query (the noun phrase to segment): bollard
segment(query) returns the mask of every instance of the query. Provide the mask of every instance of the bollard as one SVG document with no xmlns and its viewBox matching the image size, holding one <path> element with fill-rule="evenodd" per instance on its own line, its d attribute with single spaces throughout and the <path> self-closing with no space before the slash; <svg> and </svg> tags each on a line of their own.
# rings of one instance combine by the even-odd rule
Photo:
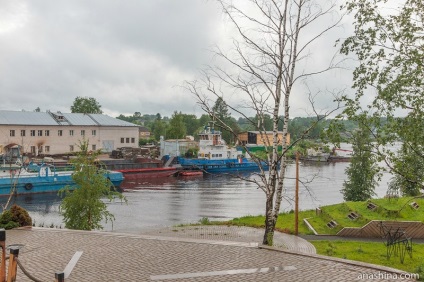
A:
<svg viewBox="0 0 424 282">
<path fill-rule="evenodd" d="M 17 269 L 17 260 L 19 253 L 19 248 L 10 248 L 10 255 L 9 262 L 8 275 L 7 282 L 12 282 L 16 281 Z"/>
<path fill-rule="evenodd" d="M 56 272 L 55 275 L 55 282 L 63 282 L 65 281 L 64 272 Z"/>
<path fill-rule="evenodd" d="M 0 246 L 2 249 L 1 259 L 0 272 L 0 282 L 6 282 L 6 247 L 5 243 L 6 239 L 6 233 L 5 229 L 1 228 L 0 231 Z"/>
</svg>

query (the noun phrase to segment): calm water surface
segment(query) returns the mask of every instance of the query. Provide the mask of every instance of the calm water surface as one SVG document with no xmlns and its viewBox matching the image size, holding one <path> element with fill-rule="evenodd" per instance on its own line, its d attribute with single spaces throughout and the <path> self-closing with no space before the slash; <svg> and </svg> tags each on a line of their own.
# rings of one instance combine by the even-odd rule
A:
<svg viewBox="0 0 424 282">
<path fill-rule="evenodd" d="M 190 223 L 197 222 L 205 216 L 211 220 L 224 220 L 247 215 L 255 215 L 264 214 L 264 193 L 254 184 L 226 176 L 210 176 L 208 177 L 192 177 L 180 178 L 172 177 L 161 179 L 141 180 L 137 182 L 124 182 L 121 186 L 125 189 L 123 193 L 128 200 L 127 204 L 117 201 L 108 204 L 109 211 L 116 217 L 114 223 L 104 223 L 104 230 L 120 232 L 135 232 L 183 223 Z M 314 209 L 322 205 L 334 204 L 344 201 L 340 192 L 345 177 L 345 170 L 349 163 L 329 163 L 317 164 L 300 164 L 299 170 L 301 179 L 299 203 L 300 209 Z M 53 194 L 41 194 L 43 195 L 21 196 L 14 198 L 14 202 L 26 208 L 35 222 L 36 227 L 42 224 L 46 226 L 54 225 L 63 227 L 62 219 L 59 213 L 60 198 Z M 282 204 L 282 210 L 288 211 L 294 209 L 295 173 L 295 165 L 291 164 L 287 170 L 286 196 Z M 379 197 L 384 196 L 387 189 L 387 182 L 390 178 L 389 175 L 384 175 L 376 192 Z M 255 179 L 254 175 L 249 179 Z"/>
</svg>

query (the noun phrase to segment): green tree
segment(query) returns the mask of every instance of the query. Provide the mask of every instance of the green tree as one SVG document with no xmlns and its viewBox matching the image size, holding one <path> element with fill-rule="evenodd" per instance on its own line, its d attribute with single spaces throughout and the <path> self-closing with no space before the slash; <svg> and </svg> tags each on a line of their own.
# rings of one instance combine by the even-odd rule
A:
<svg viewBox="0 0 424 282">
<path fill-rule="evenodd" d="M 410 143 L 403 143 L 400 150 L 398 152 L 397 161 L 394 166 L 395 175 L 390 184 L 389 187 L 399 192 L 404 196 L 417 196 L 421 194 L 422 184 L 424 177 L 424 158 L 417 158 L 417 154 L 421 154 L 421 152 L 417 152 L 415 147 L 410 147 Z"/>
<path fill-rule="evenodd" d="M 206 114 L 203 114 L 199 119 L 199 127 L 203 128 L 204 126 L 208 125 L 211 120 L 211 119 L 210 115 Z"/>
<path fill-rule="evenodd" d="M 76 97 L 71 108 L 71 113 L 75 113 L 94 114 L 102 114 L 101 106 L 97 101 L 95 98 L 89 97 Z"/>
<path fill-rule="evenodd" d="M 155 139 L 155 140 L 159 141 L 160 140 L 160 136 L 164 136 L 165 138 L 167 137 L 166 134 L 167 124 L 160 118 L 160 114 L 157 119 L 154 122 L 152 126 L 152 132 Z"/>
<path fill-rule="evenodd" d="M 354 132 L 351 140 L 353 152 L 351 161 L 345 172 L 348 178 L 344 182 L 342 192 L 345 201 L 365 201 L 371 198 L 375 193 L 374 191 L 377 184 L 376 177 L 379 175 L 376 163 L 376 156 L 372 151 L 370 132 L 368 128 L 362 125 Z"/>
<path fill-rule="evenodd" d="M 104 229 L 100 222 L 104 221 L 114 221 L 114 216 L 107 209 L 107 205 L 101 200 L 105 198 L 111 201 L 116 198 L 125 199 L 122 194 L 115 191 L 111 182 L 106 176 L 108 171 L 97 166 L 95 161 L 100 152 L 88 153 L 88 141 L 83 140 L 79 145 L 80 149 L 76 159 L 72 160 L 75 170 L 72 177 L 77 187 L 66 186 L 59 193 L 65 196 L 60 205 L 60 212 L 64 218 L 65 227 L 71 229 L 83 230 Z"/>
<path fill-rule="evenodd" d="M 182 114 L 183 121 L 187 130 L 187 135 L 192 135 L 192 136 L 196 135 L 197 132 L 199 128 L 199 119 L 197 119 L 196 115 L 188 114 Z"/>
<path fill-rule="evenodd" d="M 233 144 L 236 137 L 240 130 L 236 120 L 232 117 L 230 112 L 226 103 L 222 97 L 218 97 L 212 109 L 213 113 L 214 121 L 216 125 L 222 132 L 222 137 L 226 142 L 228 144 Z"/>
<path fill-rule="evenodd" d="M 348 55 L 353 54 L 358 60 L 358 64 L 353 73 L 353 87 L 356 91 L 353 97 L 348 96 L 344 97 L 347 106 L 343 117 L 360 123 L 365 121 L 362 112 L 366 114 L 370 127 L 374 127 L 375 148 L 380 156 L 394 173 L 401 177 L 412 176 L 399 171 L 401 161 L 422 162 L 424 156 L 422 152 L 424 141 L 422 127 L 424 116 L 424 61 L 423 34 L 424 4 L 423 0 L 407 0 L 403 1 L 391 0 L 350 0 L 344 6 L 349 13 L 353 14 L 354 20 L 354 34 L 346 39 L 341 46 L 341 53 Z M 416 157 L 402 159 L 404 154 L 398 154 L 392 145 L 399 140 L 404 143 L 406 147 L 415 149 L 407 153 Z M 422 186 L 424 179 L 415 178 L 404 181 L 412 181 Z M 367 105 L 361 103 L 366 96 Z"/>
<path fill-rule="evenodd" d="M 183 114 L 180 112 L 174 111 L 174 113 L 171 118 L 168 129 L 167 136 L 168 139 L 182 139 L 186 137 L 186 126 L 185 126 Z"/>
</svg>

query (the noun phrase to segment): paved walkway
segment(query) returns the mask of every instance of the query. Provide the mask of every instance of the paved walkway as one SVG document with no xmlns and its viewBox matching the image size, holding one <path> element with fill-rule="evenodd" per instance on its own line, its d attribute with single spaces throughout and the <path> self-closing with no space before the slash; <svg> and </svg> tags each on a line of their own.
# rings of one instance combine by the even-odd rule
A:
<svg viewBox="0 0 424 282">
<path fill-rule="evenodd" d="M 247 242 L 251 243 L 253 245 L 258 246 L 263 240 L 264 231 L 261 229 L 246 227 L 219 225 L 204 225 L 200 226 L 189 226 L 164 228 L 152 231 L 144 232 L 141 234 L 146 235 L 164 236 L 168 237 L 192 239 L 199 239 L 211 241 L 224 241 Z M 275 232 L 274 237 L 274 247 L 297 252 L 316 254 L 316 250 L 313 244 L 302 238 L 292 235 L 279 232 Z"/>
<path fill-rule="evenodd" d="M 228 232 L 223 227 L 219 229 L 204 229 L 182 230 L 166 229 L 153 233 L 141 235 L 104 232 L 87 232 L 33 227 L 32 229 L 11 230 L 7 232 L 6 244 L 22 244 L 26 246 L 20 251 L 19 259 L 26 270 L 41 281 L 54 281 L 54 272 L 66 270 L 69 275 L 65 281 L 209 281 L 360 281 L 373 275 L 380 278 L 372 281 L 400 281 L 392 278 L 399 277 L 402 273 L 394 269 L 317 255 L 282 250 L 282 248 L 267 248 L 259 246 L 256 240 L 252 242 L 249 238 L 256 238 L 256 231 L 249 228 L 242 228 Z M 18 271 L 18 281 L 31 281 Z M 79 259 L 70 260 L 76 255 L 80 255 Z M 238 240 L 226 240 L 231 237 Z M 74 267 L 69 262 L 74 261 Z M 199 239 L 199 236 L 208 238 Z"/>
</svg>

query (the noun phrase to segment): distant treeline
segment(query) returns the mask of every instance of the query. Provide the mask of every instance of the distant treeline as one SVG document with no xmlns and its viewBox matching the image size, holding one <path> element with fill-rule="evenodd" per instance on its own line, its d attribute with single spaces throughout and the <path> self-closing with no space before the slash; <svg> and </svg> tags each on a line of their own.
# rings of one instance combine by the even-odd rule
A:
<svg viewBox="0 0 424 282">
<path fill-rule="evenodd" d="M 197 115 L 174 112 L 171 118 L 164 116 L 163 118 L 160 114 L 152 115 L 146 114 L 142 115 L 138 112 L 130 116 L 121 115 L 116 118 L 146 127 L 151 133 L 152 139 L 158 141 L 161 135 L 167 139 L 178 138 L 182 136 L 174 136 L 174 132 L 185 132 L 185 135 L 190 135 L 195 137 L 211 120 L 209 116 L 205 114 L 198 118 Z M 321 138 L 321 134 L 331 121 L 330 119 L 323 120 L 318 123 L 312 128 L 310 127 L 317 121 L 317 117 L 295 117 L 289 121 L 288 129 L 293 141 L 308 131 L 304 138 L 316 140 Z M 231 125 L 235 132 L 253 131 L 257 129 L 252 125 L 257 123 L 257 117 L 245 118 L 240 118 L 236 119 L 232 117 L 228 117 L 226 122 Z M 351 132 L 358 127 L 355 121 L 341 121 L 343 127 L 345 132 Z M 271 116 L 266 116 L 264 120 L 264 126 L 266 130 L 272 131 L 272 120 Z M 231 135 L 223 132 L 224 139 L 230 144 L 234 141 Z M 283 130 L 283 119 L 281 116 L 279 126 L 279 130 Z M 171 130 L 171 123 L 173 127 L 180 127 L 179 130 Z"/>
</svg>

